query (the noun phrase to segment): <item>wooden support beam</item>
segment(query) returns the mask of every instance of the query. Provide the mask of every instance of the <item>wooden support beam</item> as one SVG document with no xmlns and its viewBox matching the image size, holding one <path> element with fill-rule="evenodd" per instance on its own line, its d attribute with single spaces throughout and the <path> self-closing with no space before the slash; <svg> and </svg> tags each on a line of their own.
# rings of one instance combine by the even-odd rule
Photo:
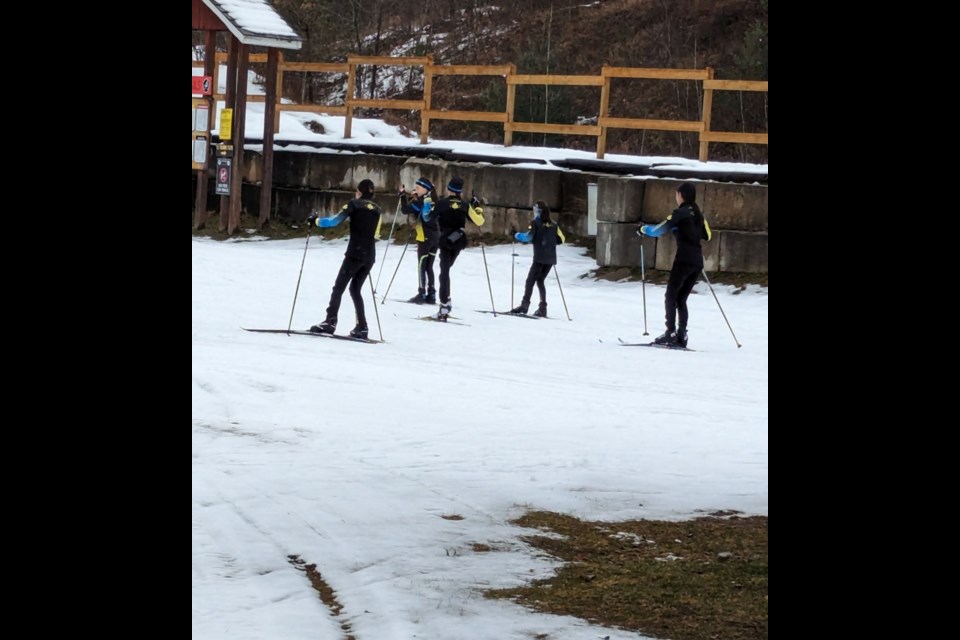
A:
<svg viewBox="0 0 960 640">
<path fill-rule="evenodd" d="M 325 113 L 333 115 L 345 115 L 348 108 L 344 105 L 315 105 L 293 104 L 282 104 L 277 107 L 278 111 L 302 112 L 317 113 Z"/>
<path fill-rule="evenodd" d="M 248 46 L 240 43 L 236 73 L 237 83 L 232 136 L 234 147 L 231 182 L 231 198 L 227 232 L 230 236 L 239 228 L 242 203 L 242 183 L 246 113 L 247 109 L 247 76 L 249 67 L 248 54 Z"/>
<path fill-rule="evenodd" d="M 703 106 L 701 118 L 703 123 L 703 130 L 700 135 L 699 154 L 699 161 L 704 162 L 708 161 L 709 141 L 704 138 L 704 134 L 710 131 L 712 115 L 712 106 L 713 90 L 709 88 L 708 83 L 713 77 L 715 70 L 711 67 L 707 67 L 708 79 L 704 81 L 704 87 Z"/>
<path fill-rule="evenodd" d="M 349 65 L 347 85 L 345 95 L 346 110 L 345 115 L 345 121 L 343 138 L 350 138 L 352 134 L 353 98 L 355 86 L 356 64 L 350 61 Z"/>
<path fill-rule="evenodd" d="M 318 72 L 332 72 L 347 73 L 349 70 L 349 65 L 345 63 L 326 63 L 304 62 L 283 62 L 280 66 L 283 71 Z"/>
<path fill-rule="evenodd" d="M 210 106 L 208 113 L 207 140 L 208 140 L 207 165 L 203 170 L 198 171 L 195 209 L 194 228 L 199 229 L 204 228 L 208 215 L 207 206 L 209 177 L 210 173 L 210 160 L 213 151 L 212 138 L 209 133 L 213 127 L 213 123 L 216 113 L 216 102 L 210 98 L 208 102 Z M 215 51 L 216 31 L 207 30 L 205 34 L 205 53 L 203 63 L 203 75 L 212 77 L 214 66 L 214 56 L 209 55 L 210 51 Z"/>
<path fill-rule="evenodd" d="M 432 64 L 432 56 L 402 56 L 398 57 L 386 56 L 354 56 L 352 55 L 348 57 L 348 64 L 361 65 L 405 66 L 412 66 Z"/>
<path fill-rule="evenodd" d="M 507 85 L 556 85 L 579 86 L 603 86 L 604 82 L 604 78 L 600 76 L 549 75 L 510 75 L 506 77 Z"/>
<path fill-rule="evenodd" d="M 499 122 L 504 123 L 508 121 L 506 113 L 496 112 L 464 111 L 453 111 L 425 110 L 423 113 L 427 114 L 430 119 L 458 120 L 467 121 L 476 121 Z"/>
<path fill-rule="evenodd" d="M 376 99 L 356 99 L 351 101 L 350 107 L 368 107 L 386 109 L 410 109 L 419 110 L 424 108 L 424 100 L 398 100 Z"/>
<path fill-rule="evenodd" d="M 237 83 L 236 71 L 240 41 L 230 33 L 228 37 L 227 68 L 227 77 L 224 98 L 224 108 L 230 108 L 234 107 Z M 220 218 L 218 230 L 222 232 L 227 230 L 232 195 L 221 195 L 220 204 Z M 220 143 L 224 145 L 225 132 L 220 131 Z M 231 141 L 232 132 L 227 131 L 226 140 Z M 215 118 L 216 112 L 210 116 Z M 235 129 L 235 122 L 233 128 Z"/>
<path fill-rule="evenodd" d="M 272 178 L 274 151 L 273 147 L 274 139 L 274 117 L 277 112 L 276 105 L 278 99 L 277 74 L 279 59 L 279 48 L 270 48 L 267 53 L 266 88 L 266 103 L 263 124 L 263 162 L 258 225 L 261 230 L 269 221 L 271 212 L 272 194 Z"/>
<path fill-rule="evenodd" d="M 505 108 L 507 117 L 507 121 L 504 126 L 504 146 L 508 147 L 512 146 L 513 131 L 506 126 L 514 121 L 515 113 L 515 107 L 516 85 L 510 84 L 509 79 L 512 75 L 516 73 L 516 69 L 515 64 L 511 63 L 510 68 L 511 75 L 507 75 L 506 100 L 506 104 Z"/>
<path fill-rule="evenodd" d="M 424 68 L 424 82 L 423 103 L 420 108 L 421 112 L 421 121 L 420 144 L 424 144 L 428 143 L 429 133 L 430 117 L 432 86 L 433 75 L 431 71 L 435 65 L 426 65 Z"/>
<path fill-rule="evenodd" d="M 712 76 L 708 74 L 706 69 L 702 70 L 663 69 L 655 68 L 610 67 L 604 66 L 601 72 L 603 76 L 613 78 L 658 79 L 687 80 L 705 80 Z"/>
<path fill-rule="evenodd" d="M 596 153 L 598 159 L 603 159 L 605 155 L 606 142 L 607 136 L 607 126 L 602 122 L 606 119 L 609 112 L 609 102 L 611 82 L 609 77 L 605 77 L 601 92 L 600 107 L 598 113 L 598 123 L 601 127 L 601 131 L 597 141 Z"/>
<path fill-rule="evenodd" d="M 619 118 L 601 117 L 598 124 L 602 127 L 629 129 L 640 129 L 674 131 L 682 131 L 699 132 L 703 130 L 703 123 L 700 121 L 687 121 L 648 119 Z"/>
<path fill-rule="evenodd" d="M 249 53 L 250 49 L 247 46 L 248 56 L 248 62 L 258 62 L 262 63 L 267 61 L 267 53 Z M 218 62 L 225 61 L 230 53 L 219 52 L 215 55 Z"/>
<path fill-rule="evenodd" d="M 428 69 L 433 75 L 488 75 L 492 76 L 496 75 L 503 76 L 512 74 L 511 65 L 430 65 L 425 68 L 425 73 Z"/>
<path fill-rule="evenodd" d="M 705 132 L 701 134 L 701 140 L 708 142 L 725 142 L 736 143 L 759 144 L 768 144 L 768 134 L 764 133 L 717 132 Z"/>
<path fill-rule="evenodd" d="M 751 91 L 768 92 L 768 81 L 751 81 L 729 80 L 706 80 L 704 83 L 704 89 L 734 90 L 745 91 Z"/>
<path fill-rule="evenodd" d="M 284 56 L 283 51 L 278 49 L 278 56 L 276 78 L 276 90 L 274 114 L 272 123 L 274 134 L 279 133 L 280 123 L 280 117 L 283 92 L 283 72 Z"/>
<path fill-rule="evenodd" d="M 550 124 L 538 123 L 513 122 L 504 124 L 505 129 L 509 131 L 516 131 L 532 133 L 553 133 L 571 135 L 580 135 L 599 136 L 602 128 L 598 126 L 584 125 Z"/>
</svg>

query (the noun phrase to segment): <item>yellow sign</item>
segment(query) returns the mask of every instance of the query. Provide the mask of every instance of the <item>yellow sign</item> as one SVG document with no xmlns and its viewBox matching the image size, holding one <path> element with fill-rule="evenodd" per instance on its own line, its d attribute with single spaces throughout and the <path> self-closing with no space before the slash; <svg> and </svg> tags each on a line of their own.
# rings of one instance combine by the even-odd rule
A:
<svg viewBox="0 0 960 640">
<path fill-rule="evenodd" d="M 228 108 L 224 108 L 221 112 L 219 131 L 219 136 L 221 140 L 231 140 L 232 116 L 232 109 Z"/>
</svg>

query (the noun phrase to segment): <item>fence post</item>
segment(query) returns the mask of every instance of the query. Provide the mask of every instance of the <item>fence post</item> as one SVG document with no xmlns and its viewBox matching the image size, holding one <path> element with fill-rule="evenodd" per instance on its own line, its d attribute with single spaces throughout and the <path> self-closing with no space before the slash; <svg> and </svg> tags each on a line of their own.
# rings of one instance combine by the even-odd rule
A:
<svg viewBox="0 0 960 640">
<path fill-rule="evenodd" d="M 432 101 L 431 97 L 432 89 L 432 69 L 433 63 L 432 54 L 428 54 L 429 61 L 427 65 L 424 65 L 424 107 L 421 113 L 421 121 L 420 144 L 426 144 L 428 139 L 430 119 L 427 113 L 431 108 Z"/>
<path fill-rule="evenodd" d="M 704 139 L 704 133 L 709 133 L 710 131 L 712 108 L 712 99 L 713 89 L 708 87 L 704 82 L 703 112 L 701 117 L 702 123 L 702 129 L 700 133 L 699 161 L 703 162 L 707 162 L 709 141 Z M 706 67 L 707 79 L 712 80 L 714 76 L 714 69 L 711 67 Z"/>
<path fill-rule="evenodd" d="M 516 64 L 510 63 L 510 74 L 505 78 L 507 82 L 506 91 L 506 112 L 507 120 L 504 126 L 504 146 L 508 147 L 512 146 L 513 131 L 507 127 L 514 122 L 515 97 L 516 89 L 516 85 L 509 82 L 509 78 L 516 74 Z"/>
<path fill-rule="evenodd" d="M 284 55 L 282 51 L 278 49 L 276 92 L 276 105 L 273 120 L 274 134 L 279 133 L 281 108 L 283 91 L 283 71 Z"/>
<path fill-rule="evenodd" d="M 601 76 L 605 79 L 601 91 L 600 108 L 598 114 L 598 124 L 600 127 L 600 134 L 597 140 L 597 159 L 603 159 L 605 154 L 605 150 L 607 134 L 607 127 L 602 124 L 603 119 L 608 116 L 611 79 L 607 74 L 607 69 L 608 65 L 604 64 L 601 69 Z"/>
<path fill-rule="evenodd" d="M 347 86 L 345 94 L 345 101 L 346 107 L 345 122 L 343 138 L 350 138 L 352 134 L 353 97 L 355 81 L 356 64 L 351 56 L 348 56 L 348 65 L 349 63 Z"/>
</svg>

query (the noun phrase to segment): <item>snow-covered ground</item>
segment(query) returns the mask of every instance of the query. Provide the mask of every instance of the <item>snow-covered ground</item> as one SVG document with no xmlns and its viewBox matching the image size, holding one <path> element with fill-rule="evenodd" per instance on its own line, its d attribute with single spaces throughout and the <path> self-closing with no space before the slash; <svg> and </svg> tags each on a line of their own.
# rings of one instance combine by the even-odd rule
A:
<svg viewBox="0 0 960 640">
<path fill-rule="evenodd" d="M 645 286 L 649 337 L 644 338 L 643 287 L 638 282 L 609 282 L 580 277 L 597 265 L 580 247 L 560 246 L 558 271 L 564 298 L 552 273 L 548 280 L 549 320 L 530 320 L 475 312 L 491 307 L 490 290 L 500 310 L 511 306 L 511 245 L 488 247 L 484 255 L 475 243 L 461 255 L 452 272 L 454 314 L 470 327 L 415 320 L 430 309 L 391 300 L 375 305 L 364 287 L 371 337 L 379 337 L 377 311 L 385 343 L 372 345 L 313 337 L 249 333 L 239 328 L 287 328 L 304 329 L 322 319 L 347 240 L 263 240 L 247 234 L 228 243 L 192 237 L 192 472 L 193 640 L 343 640 L 342 622 L 358 640 L 528 640 L 541 634 L 566 640 L 637 639 L 637 634 L 602 628 L 571 618 L 534 613 L 510 602 L 483 599 L 482 589 L 520 584 L 549 574 L 556 565 L 518 540 L 527 532 L 508 523 L 527 509 L 554 510 L 589 519 L 684 519 L 721 509 L 768 515 L 768 290 L 713 286 L 742 347 L 738 349 L 709 288 L 701 281 L 690 298 L 690 352 L 619 347 L 616 339 L 649 340 L 662 332 L 663 286 Z M 371 277 L 383 292 L 403 254 L 389 298 L 406 299 L 416 292 L 415 252 L 392 244 L 384 261 L 384 241 Z M 315 565 L 344 607 L 338 617 L 323 604 L 303 573 L 288 562 L 293 555 Z M 512 302 L 518 302 L 531 260 L 531 248 L 517 245 Z M 345 294 L 337 333 L 348 333 L 354 322 L 352 302 Z M 493 547 L 493 552 L 474 552 L 474 542 Z"/>
</svg>

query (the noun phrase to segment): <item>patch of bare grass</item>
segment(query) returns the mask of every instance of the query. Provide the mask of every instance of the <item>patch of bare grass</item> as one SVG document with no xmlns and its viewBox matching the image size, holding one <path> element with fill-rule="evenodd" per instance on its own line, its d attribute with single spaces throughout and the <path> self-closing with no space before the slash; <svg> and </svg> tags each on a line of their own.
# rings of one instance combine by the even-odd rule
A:
<svg viewBox="0 0 960 640">
<path fill-rule="evenodd" d="M 514 521 L 519 526 L 540 529 L 552 535 L 531 535 L 523 540 L 565 563 L 555 576 L 523 587 L 488 591 L 487 597 L 509 599 L 539 611 L 579 617 L 601 625 L 637 631 L 645 635 L 674 640 L 758 640 L 768 638 L 768 570 L 767 517 L 743 517 L 721 514 L 680 522 L 653 521 L 587 522 L 562 514 L 539 511 L 529 513 Z"/>
</svg>

